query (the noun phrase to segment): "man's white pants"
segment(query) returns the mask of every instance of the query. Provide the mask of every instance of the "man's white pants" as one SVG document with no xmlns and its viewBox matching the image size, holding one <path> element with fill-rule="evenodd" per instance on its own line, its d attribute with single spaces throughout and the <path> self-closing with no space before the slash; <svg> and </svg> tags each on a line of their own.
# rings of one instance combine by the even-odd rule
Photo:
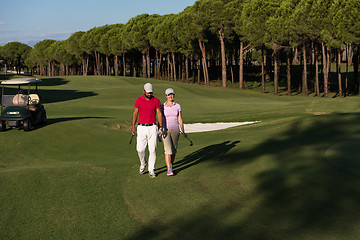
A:
<svg viewBox="0 0 360 240">
<path fill-rule="evenodd" d="M 146 146 L 148 145 L 149 154 L 148 165 L 148 170 L 149 172 L 153 172 L 155 168 L 156 157 L 157 137 L 157 131 L 158 129 L 156 125 L 148 126 L 144 126 L 138 125 L 137 128 L 137 144 L 136 148 L 139 156 L 141 165 L 144 166 L 146 165 L 146 153 L 145 155 Z"/>
</svg>

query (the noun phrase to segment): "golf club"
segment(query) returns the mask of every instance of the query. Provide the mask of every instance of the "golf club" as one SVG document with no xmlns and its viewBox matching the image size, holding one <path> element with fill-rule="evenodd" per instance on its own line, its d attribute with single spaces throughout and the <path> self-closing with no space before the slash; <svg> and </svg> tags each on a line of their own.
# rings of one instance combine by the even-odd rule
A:
<svg viewBox="0 0 360 240">
<path fill-rule="evenodd" d="M 188 141 L 189 139 L 190 145 L 191 146 L 193 146 L 193 142 L 187 137 L 186 137 L 183 135 Z"/>
<path fill-rule="evenodd" d="M 132 141 L 135 134 L 132 134 L 129 144 L 131 144 Z"/>
</svg>

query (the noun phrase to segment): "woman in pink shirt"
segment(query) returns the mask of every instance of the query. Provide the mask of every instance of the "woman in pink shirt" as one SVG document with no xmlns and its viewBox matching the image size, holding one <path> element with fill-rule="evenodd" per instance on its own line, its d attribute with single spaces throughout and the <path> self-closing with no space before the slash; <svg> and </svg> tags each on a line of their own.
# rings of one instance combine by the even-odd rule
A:
<svg viewBox="0 0 360 240">
<path fill-rule="evenodd" d="M 175 156 L 177 151 L 177 147 L 179 136 L 180 131 L 183 133 L 184 137 L 188 137 L 185 132 L 181 112 L 181 106 L 174 101 L 175 93 L 172 88 L 168 88 L 165 92 L 167 100 L 162 106 L 163 116 L 163 125 L 166 130 L 165 138 L 163 135 L 164 150 L 165 152 L 165 159 L 167 167 L 167 175 L 169 176 L 173 175 L 173 171 L 172 166 L 174 162 Z"/>
</svg>

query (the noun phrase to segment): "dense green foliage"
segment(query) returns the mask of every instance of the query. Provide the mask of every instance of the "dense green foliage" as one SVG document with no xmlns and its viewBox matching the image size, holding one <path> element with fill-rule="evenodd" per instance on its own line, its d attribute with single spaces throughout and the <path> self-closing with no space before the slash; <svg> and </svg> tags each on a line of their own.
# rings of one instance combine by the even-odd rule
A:
<svg viewBox="0 0 360 240">
<path fill-rule="evenodd" d="M 142 14 L 134 17 L 124 24 L 117 24 L 95 27 L 86 32 L 76 32 L 60 44 L 50 40 L 45 40 L 37 44 L 28 56 L 23 53 L 10 43 L 1 48 L 0 54 L 8 67 L 16 66 L 10 52 L 18 51 L 31 71 L 44 76 L 73 75 L 121 75 L 163 78 L 175 81 L 180 80 L 203 82 L 209 86 L 211 81 L 221 79 L 223 88 L 227 86 L 227 81 L 239 82 L 239 88 L 243 87 L 253 64 L 262 64 L 266 65 L 261 72 L 262 79 L 270 80 L 274 80 L 274 91 L 277 96 L 280 82 L 280 65 L 285 64 L 289 65 L 303 63 L 302 81 L 294 81 L 291 75 L 291 65 L 287 69 L 287 83 L 289 92 L 299 89 L 305 96 L 312 90 L 320 97 L 319 87 L 327 98 L 330 85 L 336 83 L 340 97 L 349 92 L 356 94 L 360 91 L 358 74 L 360 34 L 359 21 L 360 2 L 356 0 L 341 1 L 334 0 L 199 0 L 178 14 L 160 15 Z M 346 79 L 330 79 L 331 63 L 337 63 L 339 68 L 341 61 L 354 66 L 354 75 L 351 82 Z M 261 63 L 251 56 L 257 51 L 262 51 Z M 319 63 L 324 66 L 314 74 L 315 63 Z M 339 53 L 345 55 L 340 62 Z M 347 88 L 342 92 L 342 84 Z M 24 64 L 17 64 L 21 69 Z M 265 93 L 264 80 L 262 84 Z"/>
<path fill-rule="evenodd" d="M 18 73 L 19 74 L 21 70 L 24 66 L 27 59 L 28 58 L 32 48 L 25 44 L 17 42 L 11 42 L 2 47 L 0 47 L 0 59 L 4 61 L 5 63 L 5 71 L 6 71 L 8 67 L 16 69 L 16 73 Z"/>
</svg>

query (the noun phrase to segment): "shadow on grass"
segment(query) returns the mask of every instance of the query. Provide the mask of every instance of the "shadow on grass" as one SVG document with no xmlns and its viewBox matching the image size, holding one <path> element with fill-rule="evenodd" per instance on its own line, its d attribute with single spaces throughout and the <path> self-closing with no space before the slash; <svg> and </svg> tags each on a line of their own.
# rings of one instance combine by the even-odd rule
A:
<svg viewBox="0 0 360 240">
<path fill-rule="evenodd" d="M 251 163 L 255 166 L 254 184 L 252 194 L 244 196 L 242 192 L 244 185 L 233 186 L 228 190 L 235 193 L 232 198 L 213 203 L 208 202 L 199 206 L 191 215 L 179 217 L 169 222 L 143 226 L 143 230 L 128 239 L 262 239 L 358 239 L 360 216 L 360 178 L 329 164 L 323 153 L 334 143 L 360 132 L 360 114 L 333 114 L 313 117 L 294 122 L 292 126 L 246 151 L 232 151 L 221 156 L 223 162 L 222 167 L 233 168 L 241 168 L 247 163 Z M 212 156 L 217 156 L 227 152 L 226 148 L 228 144 L 222 143 L 198 151 L 188 156 L 178 164 L 179 169 L 184 168 L 189 164 L 196 164 Z M 218 146 L 218 151 L 211 149 Z M 263 157 L 268 160 L 259 159 Z"/>
<path fill-rule="evenodd" d="M 66 118 L 54 118 L 48 119 L 47 124 L 45 125 L 50 125 L 55 124 L 61 122 L 65 122 L 78 120 L 89 119 L 106 119 L 109 117 L 68 117 Z"/>
<path fill-rule="evenodd" d="M 14 75 L 12 74 L 0 74 L 0 81 L 4 80 L 8 80 L 14 78 Z"/>
<path fill-rule="evenodd" d="M 215 144 L 205 147 L 194 152 L 186 156 L 181 160 L 173 164 L 173 170 L 175 174 L 176 174 L 188 168 L 198 164 L 204 161 L 209 160 L 219 159 L 221 161 L 223 155 L 236 146 L 240 141 L 236 141 L 232 142 L 230 141 L 226 141 L 224 142 L 219 144 Z M 167 166 L 156 169 L 156 174 L 160 174 L 167 171 L 166 167 Z"/>
<path fill-rule="evenodd" d="M 55 118 L 47 119 L 47 123 L 45 124 L 38 124 L 34 125 L 32 131 L 46 127 L 50 125 L 56 124 L 56 123 L 72 121 L 87 119 L 107 119 L 107 117 L 70 117 L 66 118 Z M 13 130 L 15 129 L 9 128 L 8 127 L 5 131 Z M 22 130 L 22 128 L 14 128 L 17 130 Z"/>
<path fill-rule="evenodd" d="M 74 121 L 78 120 L 89 119 L 105 119 L 108 117 L 69 117 L 67 118 L 54 118 L 48 119 L 46 124 L 44 125 L 38 125 L 34 127 L 34 130 L 46 127 L 47 126 L 55 124 L 62 122 Z"/>
<path fill-rule="evenodd" d="M 48 78 L 44 79 L 40 79 L 42 80 L 39 85 L 41 91 L 41 87 L 44 86 L 55 86 L 64 85 L 68 83 L 69 81 L 62 78 Z"/>
<path fill-rule="evenodd" d="M 62 102 L 67 101 L 94 96 L 99 95 L 93 92 L 85 92 L 74 90 L 42 90 L 40 91 L 41 97 L 41 102 L 45 104 L 50 103 Z"/>
<path fill-rule="evenodd" d="M 97 94 L 93 92 L 86 92 L 74 90 L 53 90 L 41 89 L 42 86 L 55 86 L 64 85 L 70 82 L 62 78 L 49 78 L 47 79 L 42 79 L 42 81 L 40 85 L 40 93 L 42 98 L 41 99 L 43 103 L 51 103 L 60 102 L 78 99 L 88 97 L 96 96 Z"/>
</svg>

